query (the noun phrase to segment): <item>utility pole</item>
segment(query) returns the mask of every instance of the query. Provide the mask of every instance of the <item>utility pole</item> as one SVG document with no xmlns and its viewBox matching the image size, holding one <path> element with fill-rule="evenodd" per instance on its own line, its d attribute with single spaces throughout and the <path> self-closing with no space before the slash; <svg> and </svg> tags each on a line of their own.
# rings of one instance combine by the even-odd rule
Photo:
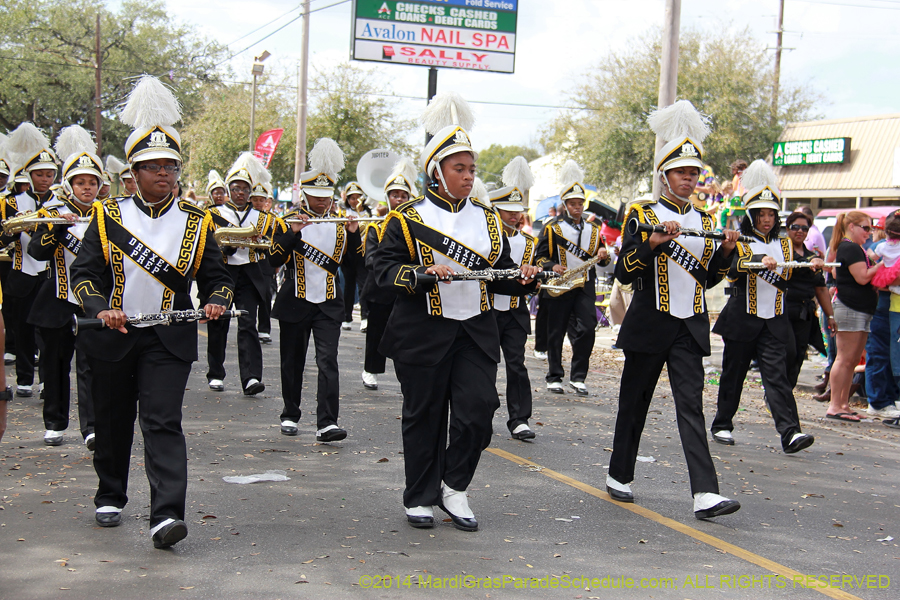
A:
<svg viewBox="0 0 900 600">
<path fill-rule="evenodd" d="M 97 155 L 102 157 L 102 110 L 101 87 L 102 59 L 100 40 L 100 14 L 98 13 L 96 17 L 95 40 L 95 123 L 94 127 L 97 146 Z"/>
<path fill-rule="evenodd" d="M 771 118 L 773 125 L 777 120 L 779 95 L 780 77 L 781 59 L 783 47 L 783 34 L 784 0 L 779 0 L 779 9 L 776 34 L 777 36 L 777 44 L 775 50 L 774 75 L 774 81 Z"/>
<path fill-rule="evenodd" d="M 301 49 L 301 57 L 299 66 L 297 112 L 297 136 L 295 154 L 294 184 L 299 186 L 300 176 L 305 167 L 306 160 L 307 114 L 307 96 L 308 72 L 310 0 L 303 0 L 303 23 Z M 294 200 L 299 200 L 299 191 L 294 196 Z"/>
<path fill-rule="evenodd" d="M 666 107 L 674 103 L 677 91 L 679 51 L 680 23 L 681 0 L 666 0 L 666 7 L 662 45 L 661 67 L 658 100 L 657 105 L 659 109 Z M 660 183 L 654 171 L 653 180 L 653 198 L 659 199 Z M 664 146 L 666 141 L 657 136 L 654 154 Z"/>
</svg>

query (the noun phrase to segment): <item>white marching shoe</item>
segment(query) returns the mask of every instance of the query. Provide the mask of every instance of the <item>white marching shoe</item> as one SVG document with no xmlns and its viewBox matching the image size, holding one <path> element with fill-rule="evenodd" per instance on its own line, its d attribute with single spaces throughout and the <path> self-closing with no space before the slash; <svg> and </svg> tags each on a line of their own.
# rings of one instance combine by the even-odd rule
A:
<svg viewBox="0 0 900 600">
<path fill-rule="evenodd" d="M 367 330 L 367 319 L 361 319 L 360 326 L 360 332 L 364 334 Z"/>
<path fill-rule="evenodd" d="M 58 446 L 63 444 L 64 440 L 64 431 L 46 430 L 43 440 L 45 445 L 52 446 Z"/>
<path fill-rule="evenodd" d="M 377 375 L 363 370 L 362 375 L 362 380 L 366 389 L 377 390 L 378 386 Z"/>
<path fill-rule="evenodd" d="M 349 331 L 351 330 L 352 322 L 347 321 L 349 322 L 343 322 L 341 326 L 342 330 Z"/>
<path fill-rule="evenodd" d="M 697 519 L 706 519 L 731 514 L 740 509 L 740 502 L 732 500 L 718 494 L 707 492 L 699 492 L 694 495 L 694 514 Z"/>
<path fill-rule="evenodd" d="M 476 519 L 468 504 L 466 492 L 454 490 L 442 482 L 442 497 L 439 507 L 450 516 L 454 526 L 460 530 L 472 532 L 478 530 L 478 524 Z"/>
</svg>

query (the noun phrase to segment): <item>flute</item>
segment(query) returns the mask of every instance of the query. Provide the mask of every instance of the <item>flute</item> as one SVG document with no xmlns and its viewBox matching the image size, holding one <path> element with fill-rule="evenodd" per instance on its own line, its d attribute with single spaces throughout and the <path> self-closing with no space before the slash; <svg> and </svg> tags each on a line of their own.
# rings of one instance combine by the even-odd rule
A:
<svg viewBox="0 0 900 600">
<path fill-rule="evenodd" d="M 523 278 L 521 269 L 502 269 L 498 270 L 489 268 L 488 269 L 462 272 L 455 272 L 446 277 L 441 277 L 431 274 L 422 274 L 414 272 L 415 285 L 424 284 L 431 284 L 440 281 L 488 281 L 511 280 Z M 541 271 L 530 279 L 541 280 L 547 279 L 556 275 L 553 271 Z"/>
<path fill-rule="evenodd" d="M 156 313 L 144 314 L 140 313 L 133 317 L 127 317 L 126 324 L 136 325 L 140 324 L 154 326 L 193 322 L 208 318 L 204 309 L 193 309 L 191 310 L 167 311 Z M 104 319 L 95 318 L 80 318 L 73 315 L 73 331 L 75 335 L 84 330 L 99 330 L 106 327 Z M 227 310 L 218 318 L 236 318 L 248 314 L 245 310 Z"/>
<path fill-rule="evenodd" d="M 629 220 L 626 226 L 626 232 L 631 235 L 635 235 L 639 232 L 658 233 L 668 234 L 665 227 L 661 225 L 653 225 L 642 223 L 636 217 Z M 679 231 L 681 235 L 693 237 L 700 237 L 709 239 L 726 240 L 726 235 L 722 232 L 688 228 L 680 228 Z M 739 235 L 738 241 L 749 243 L 759 241 L 750 236 L 744 235 Z"/>
<path fill-rule="evenodd" d="M 814 265 L 808 262 L 792 261 L 784 262 L 776 263 L 775 267 L 794 268 L 812 268 Z M 768 268 L 761 262 L 749 262 L 744 264 L 744 267 L 751 269 L 763 269 Z M 839 267 L 842 263 L 824 263 L 824 268 L 830 268 Z"/>
<path fill-rule="evenodd" d="M 301 224 L 328 223 L 337 223 L 358 222 L 356 223 L 383 221 L 385 217 L 361 217 L 357 218 L 343 217 L 327 217 L 323 218 L 311 218 L 307 220 L 292 218 L 283 219 L 285 224 Z"/>
</svg>

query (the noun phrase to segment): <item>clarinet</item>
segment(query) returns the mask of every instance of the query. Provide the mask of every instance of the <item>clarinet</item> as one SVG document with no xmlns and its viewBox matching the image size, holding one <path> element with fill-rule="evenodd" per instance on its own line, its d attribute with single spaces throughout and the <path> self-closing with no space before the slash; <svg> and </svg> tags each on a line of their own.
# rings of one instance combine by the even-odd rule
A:
<svg viewBox="0 0 900 600">
<path fill-rule="evenodd" d="M 193 322 L 208 318 L 204 309 L 196 309 L 194 310 L 166 311 L 158 313 L 142 314 L 126 318 L 126 324 L 155 326 L 160 325 L 169 325 Z M 94 318 L 80 318 L 73 315 L 73 331 L 75 335 L 84 330 L 99 330 L 106 327 L 104 319 Z M 235 318 L 248 314 L 243 310 L 226 310 L 219 318 Z"/>
<path fill-rule="evenodd" d="M 488 281 L 513 280 L 522 278 L 522 273 L 521 269 L 502 269 L 498 270 L 489 268 L 488 269 L 463 272 L 456 272 L 447 277 L 439 278 L 438 275 L 414 273 L 415 286 L 422 284 L 432 284 L 441 281 Z M 542 280 L 552 277 L 556 274 L 551 271 L 540 271 L 531 279 Z"/>
<path fill-rule="evenodd" d="M 667 230 L 661 225 L 653 225 L 642 223 L 636 217 L 629 220 L 626 226 L 626 232 L 630 235 L 634 235 L 639 232 L 658 233 L 666 234 Z M 688 228 L 680 228 L 681 235 L 695 237 L 699 237 L 720 240 L 725 240 L 726 236 L 722 232 Z M 737 240 L 746 243 L 750 243 L 758 240 L 750 236 L 744 235 L 740 235 Z"/>
</svg>

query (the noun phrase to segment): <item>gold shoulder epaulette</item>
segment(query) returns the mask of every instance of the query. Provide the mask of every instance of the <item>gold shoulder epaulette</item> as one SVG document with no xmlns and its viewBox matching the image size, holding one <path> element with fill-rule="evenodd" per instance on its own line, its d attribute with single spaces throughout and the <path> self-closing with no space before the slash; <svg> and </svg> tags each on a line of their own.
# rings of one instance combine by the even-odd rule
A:
<svg viewBox="0 0 900 600">
<path fill-rule="evenodd" d="M 206 212 L 205 211 L 189 201 L 185 200 L 179 200 L 178 203 L 179 208 L 184 211 L 198 216 L 202 218 L 206 216 Z"/>
</svg>

